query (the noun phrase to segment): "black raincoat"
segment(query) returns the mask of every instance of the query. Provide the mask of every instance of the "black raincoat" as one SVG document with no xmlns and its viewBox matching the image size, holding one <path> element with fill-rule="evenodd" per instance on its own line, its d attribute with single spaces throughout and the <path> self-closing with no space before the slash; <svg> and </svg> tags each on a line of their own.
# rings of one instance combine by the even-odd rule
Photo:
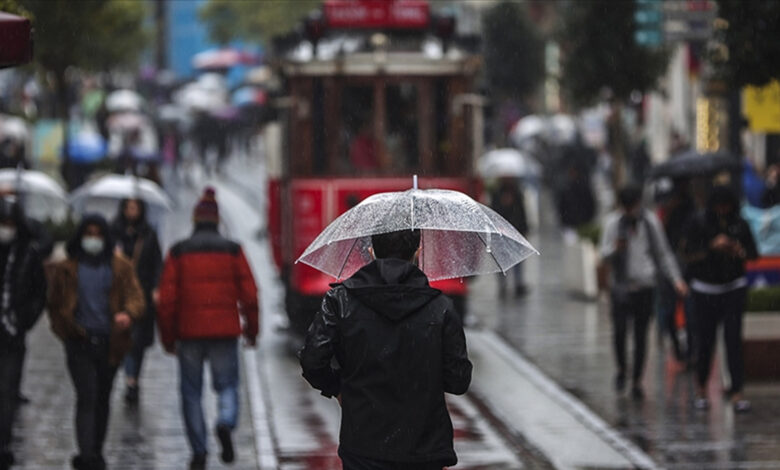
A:
<svg viewBox="0 0 780 470">
<path fill-rule="evenodd" d="M 340 439 L 340 450 L 362 457 L 393 462 L 435 462 L 450 467 L 457 462 L 453 446 L 453 430 L 443 393 L 464 394 L 470 385 L 472 366 L 468 358 L 463 328 L 450 300 L 439 291 L 430 287 L 426 276 L 412 263 L 395 259 L 380 259 L 371 263 L 340 284 L 334 284 L 323 300 L 321 308 L 310 327 L 300 358 L 304 377 L 326 397 L 341 396 L 343 406 Z M 335 356 L 338 369 L 331 362 Z"/>
</svg>

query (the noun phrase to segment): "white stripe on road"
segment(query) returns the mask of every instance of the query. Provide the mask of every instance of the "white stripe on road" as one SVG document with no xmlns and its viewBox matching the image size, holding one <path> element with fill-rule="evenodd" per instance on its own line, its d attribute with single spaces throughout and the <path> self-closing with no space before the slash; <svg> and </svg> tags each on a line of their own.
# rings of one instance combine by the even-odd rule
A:
<svg viewBox="0 0 780 470">
<path fill-rule="evenodd" d="M 279 465 L 274 448 L 274 443 L 265 395 L 261 384 L 260 375 L 264 375 L 256 360 L 255 350 L 244 350 L 245 375 L 248 389 L 251 418 L 254 430 L 255 444 L 258 466 L 258 470 L 277 470 Z"/>
<path fill-rule="evenodd" d="M 487 346 L 502 359 L 508 363 L 528 381 L 540 391 L 556 405 L 568 413 L 581 424 L 605 442 L 637 468 L 648 469 L 662 468 L 649 456 L 629 440 L 625 438 L 581 402 L 548 377 L 536 366 L 525 359 L 498 335 L 492 331 L 481 331 L 468 333 L 471 340 L 481 337 L 482 341 L 474 342 L 475 346 Z M 555 462 L 555 449 L 546 449 L 541 444 L 539 449 L 549 458 Z M 557 446 L 564 442 L 573 442 L 560 434 Z M 534 441 L 534 433 L 525 433 L 528 439 Z M 486 398 L 486 403 L 490 408 L 496 405 Z M 507 416 L 499 411 L 496 416 Z M 516 423 L 506 423 L 511 426 Z"/>
</svg>

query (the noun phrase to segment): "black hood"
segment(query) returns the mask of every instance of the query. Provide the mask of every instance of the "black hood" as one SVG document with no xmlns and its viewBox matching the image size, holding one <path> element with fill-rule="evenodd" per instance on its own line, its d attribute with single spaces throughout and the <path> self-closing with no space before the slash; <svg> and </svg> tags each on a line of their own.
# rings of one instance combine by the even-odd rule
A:
<svg viewBox="0 0 780 470">
<path fill-rule="evenodd" d="M 349 292 L 371 309 L 391 320 L 397 321 L 418 310 L 440 295 L 440 291 L 429 286 L 427 277 L 419 268 L 410 262 L 397 259 L 388 258 L 375 260 L 358 271 L 351 277 L 342 283 Z"/>
<path fill-rule="evenodd" d="M 103 260 L 110 260 L 113 254 L 114 248 L 114 244 L 109 227 L 108 223 L 104 217 L 98 214 L 87 214 L 82 218 L 76 231 L 69 241 L 67 242 L 66 249 L 69 256 L 76 259 L 93 258 L 97 258 Z M 104 240 L 104 250 L 99 256 L 93 257 L 85 252 L 81 246 L 81 240 L 85 230 L 88 225 L 96 225 L 100 227 Z"/>
</svg>

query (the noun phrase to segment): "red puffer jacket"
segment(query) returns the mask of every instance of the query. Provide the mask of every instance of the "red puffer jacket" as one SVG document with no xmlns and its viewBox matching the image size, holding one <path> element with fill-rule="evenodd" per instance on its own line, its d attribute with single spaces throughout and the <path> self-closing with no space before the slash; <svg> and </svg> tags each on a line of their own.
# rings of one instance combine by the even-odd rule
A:
<svg viewBox="0 0 780 470">
<path fill-rule="evenodd" d="M 167 350 L 171 350 L 177 339 L 224 338 L 237 337 L 242 334 L 253 343 L 259 331 L 258 298 L 257 288 L 251 271 L 240 245 L 223 237 L 215 230 L 199 229 L 189 238 L 178 243 L 172 247 L 165 263 L 160 284 L 160 295 L 158 309 L 158 321 L 162 343 Z M 240 316 L 244 320 L 243 329 Z"/>
</svg>

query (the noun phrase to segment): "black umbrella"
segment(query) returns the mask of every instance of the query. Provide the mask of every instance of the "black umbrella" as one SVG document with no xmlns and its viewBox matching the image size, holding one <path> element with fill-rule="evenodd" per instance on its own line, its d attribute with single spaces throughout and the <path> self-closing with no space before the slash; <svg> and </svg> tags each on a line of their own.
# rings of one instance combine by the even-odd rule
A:
<svg viewBox="0 0 780 470">
<path fill-rule="evenodd" d="M 652 168 L 650 176 L 654 178 L 668 177 L 672 178 L 685 177 L 704 176 L 722 171 L 735 171 L 740 169 L 741 165 L 739 159 L 730 154 L 724 152 L 710 153 L 701 153 L 694 151 L 689 151 L 673 157 L 669 160 Z"/>
</svg>

